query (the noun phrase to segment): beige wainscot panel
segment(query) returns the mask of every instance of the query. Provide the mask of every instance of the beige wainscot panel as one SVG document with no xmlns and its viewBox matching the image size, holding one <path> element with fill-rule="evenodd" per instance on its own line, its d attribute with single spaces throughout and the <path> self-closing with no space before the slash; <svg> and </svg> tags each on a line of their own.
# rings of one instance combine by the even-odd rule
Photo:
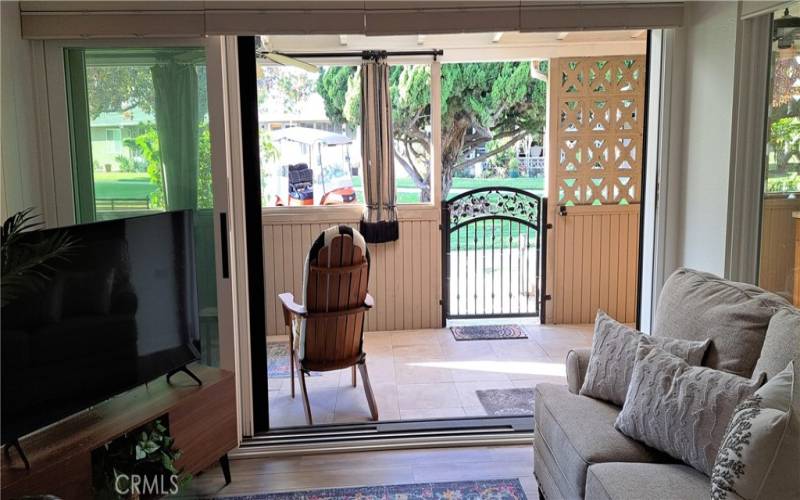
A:
<svg viewBox="0 0 800 500">
<path fill-rule="evenodd" d="M 375 299 L 376 307 L 368 313 L 365 329 L 371 331 L 435 328 L 441 326 L 441 236 L 439 228 L 439 211 L 431 206 L 402 206 L 400 210 L 400 238 L 397 242 L 369 245 L 371 260 L 369 291 Z M 304 261 L 312 242 L 323 230 L 332 225 L 343 224 L 358 228 L 360 207 L 292 207 L 266 210 L 263 217 L 264 268 L 265 277 L 267 335 L 285 334 L 281 307 L 276 295 L 287 291 L 293 293 L 301 302 Z"/>
</svg>

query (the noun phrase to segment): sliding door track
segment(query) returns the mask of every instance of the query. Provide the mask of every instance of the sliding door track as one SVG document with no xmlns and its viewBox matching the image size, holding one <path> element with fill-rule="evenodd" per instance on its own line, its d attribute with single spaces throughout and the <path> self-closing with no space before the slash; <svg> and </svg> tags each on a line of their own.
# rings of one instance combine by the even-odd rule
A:
<svg viewBox="0 0 800 500">
<path fill-rule="evenodd" d="M 241 458 L 293 454 L 322 453 L 336 451 L 358 451 L 411 448 L 525 444 L 530 444 L 533 436 L 533 421 L 531 417 L 481 417 L 475 418 L 380 422 L 376 423 L 323 425 L 307 427 L 280 428 L 245 439 L 232 456 Z"/>
</svg>

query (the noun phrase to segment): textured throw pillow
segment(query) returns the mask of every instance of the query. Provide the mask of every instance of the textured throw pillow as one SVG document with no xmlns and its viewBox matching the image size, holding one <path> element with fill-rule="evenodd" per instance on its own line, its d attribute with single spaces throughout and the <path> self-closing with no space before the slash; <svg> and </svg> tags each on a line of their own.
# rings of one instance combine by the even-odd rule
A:
<svg viewBox="0 0 800 500">
<path fill-rule="evenodd" d="M 602 310 L 597 312 L 592 348 L 583 385 L 580 390 L 580 394 L 602 400 L 608 401 L 620 406 L 624 403 L 635 361 L 637 349 L 640 341 L 656 345 L 686 361 L 690 365 L 700 365 L 710 341 L 691 341 L 661 337 L 652 337 L 618 322 Z"/>
<path fill-rule="evenodd" d="M 726 499 L 732 491 L 746 500 L 778 498 L 800 498 L 800 435 L 798 431 L 798 416 L 792 408 L 793 402 L 794 367 L 791 362 L 786 368 L 737 407 L 729 424 L 711 475 L 711 495 L 714 500 Z"/>
<path fill-rule="evenodd" d="M 711 473 L 727 424 L 737 405 L 756 391 L 764 380 L 755 381 L 724 372 L 704 367 L 693 367 L 680 358 L 654 346 L 642 343 L 637 350 L 635 364 L 629 388 L 623 408 L 616 420 L 615 427 L 622 433 L 684 462 L 707 475 Z"/>
</svg>

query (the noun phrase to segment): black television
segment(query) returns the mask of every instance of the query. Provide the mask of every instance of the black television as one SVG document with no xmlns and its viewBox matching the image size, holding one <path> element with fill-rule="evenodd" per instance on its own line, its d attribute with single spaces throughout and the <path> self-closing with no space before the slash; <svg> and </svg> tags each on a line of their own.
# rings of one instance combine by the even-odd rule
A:
<svg viewBox="0 0 800 500">
<path fill-rule="evenodd" d="M 0 327 L 2 443 L 7 443 L 133 388 L 176 370 L 199 358 L 199 335 L 192 211 L 185 210 L 22 233 L 19 243 L 30 246 L 58 234 L 65 234 L 73 243 L 65 256 L 47 262 L 49 267 L 37 284 L 11 298 L 2 308 Z"/>
</svg>

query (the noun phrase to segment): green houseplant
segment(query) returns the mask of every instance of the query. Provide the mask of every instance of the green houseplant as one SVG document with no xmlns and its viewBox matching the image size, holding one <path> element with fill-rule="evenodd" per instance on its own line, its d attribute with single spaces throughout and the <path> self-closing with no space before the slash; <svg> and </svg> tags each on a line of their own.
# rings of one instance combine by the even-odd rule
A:
<svg viewBox="0 0 800 500">
<path fill-rule="evenodd" d="M 176 465 L 182 453 L 174 446 L 174 440 L 161 419 L 157 419 L 114 440 L 93 453 L 93 483 L 96 499 L 120 499 L 155 498 L 174 494 L 192 478 L 188 475 L 183 475 Z"/>
<path fill-rule="evenodd" d="M 45 238 L 34 241 L 26 241 L 21 237 L 23 233 L 41 228 L 43 224 L 38 220 L 33 208 L 28 208 L 13 215 L 4 221 L 0 235 L 0 258 L 2 273 L 0 280 L 0 296 L 3 307 L 21 296 L 41 290 L 49 282 L 54 270 L 53 263 L 60 259 L 65 259 L 78 243 L 66 233 L 58 231 Z"/>
</svg>

